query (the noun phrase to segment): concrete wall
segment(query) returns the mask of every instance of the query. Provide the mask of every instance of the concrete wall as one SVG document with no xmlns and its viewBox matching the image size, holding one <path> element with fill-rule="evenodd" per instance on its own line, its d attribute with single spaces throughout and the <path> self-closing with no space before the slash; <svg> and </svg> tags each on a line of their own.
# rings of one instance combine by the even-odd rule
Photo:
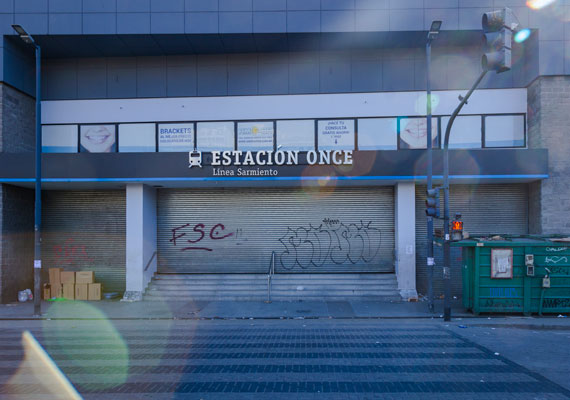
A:
<svg viewBox="0 0 570 400">
<path fill-rule="evenodd" d="M 528 126 L 529 148 L 547 148 L 549 152 L 549 179 L 531 185 L 529 197 L 530 213 L 530 232 L 546 234 L 557 233 L 570 234 L 570 187 L 567 182 L 570 174 L 570 141 L 568 137 L 568 131 L 570 124 L 570 76 L 560 76 L 556 77 L 540 77 L 530 85 L 528 92 Z"/>
<path fill-rule="evenodd" d="M 144 291 L 157 269 L 157 257 L 152 258 L 157 249 L 156 189 L 142 184 L 128 184 L 126 190 L 127 201 L 126 220 L 126 235 L 127 239 L 126 246 L 126 290 L 124 300 L 141 300 Z M 145 272 L 145 268 L 151 259 L 153 260 Z"/>
<path fill-rule="evenodd" d="M 539 11 L 526 8 L 526 0 L 135 0 L 2 0 L 0 4 L 2 33 L 10 33 L 9 24 L 16 23 L 28 26 L 32 34 L 40 35 L 117 34 L 163 34 L 272 33 L 403 31 L 427 30 L 432 20 L 439 19 L 444 21 L 443 30 L 468 30 L 481 28 L 481 16 L 483 12 L 507 6 L 512 8 L 523 26 L 548 30 L 545 40 L 563 41 L 564 24 L 560 17 L 564 16 L 568 3 L 562 0 L 556 1 L 554 5 Z"/>
<path fill-rule="evenodd" d="M 0 0 L 0 33 L 5 40 L 0 40 L 0 80 L 32 94 L 33 52 L 13 38 L 12 23 L 21 24 L 42 43 L 45 57 L 64 58 L 73 53 L 82 57 L 97 55 L 127 57 L 126 60 L 76 60 L 77 68 L 64 71 L 55 66 L 51 79 L 76 80 L 75 84 L 47 88 L 47 95 L 53 98 L 82 98 L 83 94 L 100 97 L 127 97 L 121 90 L 135 92 L 129 96 L 155 96 L 155 89 L 170 95 L 190 95 L 195 90 L 198 95 L 247 94 L 289 91 L 295 93 L 296 78 L 284 80 L 283 62 L 252 62 L 250 54 L 241 62 L 230 61 L 208 66 L 209 78 L 183 81 L 179 74 L 186 74 L 192 63 L 187 61 L 139 58 L 133 56 L 143 56 L 249 52 L 276 52 L 297 47 L 295 51 L 306 49 L 309 40 L 320 50 L 357 47 L 364 49 L 406 47 L 424 48 L 423 36 L 412 33 L 427 30 L 434 19 L 443 19 L 442 30 L 457 31 L 457 35 L 450 35 L 451 41 L 481 29 L 481 16 L 483 12 L 507 6 L 512 7 L 522 26 L 537 29 L 536 44 L 529 53 L 535 61 L 532 68 L 521 75 L 507 73 L 498 78 L 503 85 L 522 83 L 526 85 L 538 75 L 570 74 L 570 44 L 568 23 L 570 8 L 567 2 L 560 0 L 541 10 L 531 10 L 524 0 L 234 0 L 53 0 Z M 361 84 L 366 83 L 366 90 L 406 90 L 402 85 L 418 88 L 414 72 L 420 67 L 414 62 L 398 59 L 382 64 L 382 71 L 365 64 L 357 68 L 347 68 L 348 57 L 338 66 L 335 56 L 325 62 L 314 62 L 314 55 L 288 69 L 313 83 L 308 87 L 302 79 L 298 85 L 312 93 L 327 91 L 362 91 Z M 465 65 L 451 59 L 440 64 L 468 74 Z M 338 79 L 344 85 L 337 86 L 337 76 L 345 74 L 356 78 L 358 85 L 348 85 L 346 80 Z M 99 90 L 86 90 L 81 75 L 89 70 L 90 85 Z M 109 85 L 109 77 L 118 72 L 117 85 Z M 183 85 L 161 83 L 169 79 L 179 80 Z M 371 73 L 376 76 L 369 82 L 360 78 Z M 258 73 L 261 78 L 254 83 L 251 79 Z M 280 76 L 273 85 L 270 76 Z M 107 72 L 103 75 L 101 64 L 105 64 Z M 200 74 L 199 65 L 197 61 L 195 74 Z M 398 89 L 388 88 L 392 81 Z M 442 43 L 434 43 L 434 52 Z M 144 84 L 157 79 L 158 84 Z M 207 88 L 204 92 L 198 84 L 203 84 Z M 333 87 L 326 86 L 331 78 Z M 514 61 L 522 58 L 515 54 Z M 450 88 L 463 87 L 450 84 Z"/>
<path fill-rule="evenodd" d="M 425 53 L 423 48 L 377 49 L 347 51 L 295 52 L 140 57 L 77 58 L 53 59 L 44 60 L 42 95 L 47 100 L 68 99 L 221 96 L 368 92 L 426 90 Z M 439 47 L 434 45 L 432 56 L 432 90 L 468 89 L 480 73 L 480 47 Z M 511 72 L 500 74 L 488 74 L 480 88 L 505 88 L 526 86 L 530 80 L 521 63 L 517 63 Z"/>
<path fill-rule="evenodd" d="M 403 299 L 408 300 L 417 300 L 416 281 L 416 234 L 415 227 L 416 223 L 415 218 L 415 185 L 413 182 L 397 183 L 395 190 L 395 261 L 396 272 L 398 283 L 398 288 Z"/>
</svg>

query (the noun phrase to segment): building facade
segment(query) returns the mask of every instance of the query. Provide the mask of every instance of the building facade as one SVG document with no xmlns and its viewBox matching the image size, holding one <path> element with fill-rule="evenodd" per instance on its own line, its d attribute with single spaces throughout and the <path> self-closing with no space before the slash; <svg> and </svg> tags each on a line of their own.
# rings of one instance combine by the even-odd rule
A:
<svg viewBox="0 0 570 400">
<path fill-rule="evenodd" d="M 458 100 L 480 75 L 481 14 L 509 5 L 531 35 L 525 42 L 513 44 L 513 69 L 500 74 L 488 73 L 454 124 L 450 142 L 451 212 L 461 212 L 469 234 L 564 233 L 570 229 L 570 191 L 566 182 L 570 141 L 566 140 L 570 94 L 570 3 L 560 0 L 538 10 L 525 1 L 411 0 L 136 0 L 0 0 L 1 65 L 0 76 L 0 229 L 0 294 L 2 302 L 14 301 L 17 291 L 32 286 L 33 268 L 35 77 L 33 50 L 20 40 L 10 25 L 21 24 L 42 48 L 42 251 L 43 267 L 60 266 L 70 270 L 93 269 L 105 291 L 126 292 L 126 297 L 139 299 L 155 275 L 186 274 L 191 278 L 207 274 L 266 274 L 273 253 L 276 273 L 299 276 L 307 287 L 323 287 L 330 276 L 364 279 L 392 276 L 402 299 L 414 299 L 427 292 L 425 192 L 426 178 L 426 34 L 432 20 L 442 20 L 442 31 L 432 45 L 434 172 L 436 185 L 442 181 L 441 137 Z M 453 253 L 453 295 L 461 296 L 460 257 Z M 442 293 L 440 252 L 436 250 L 435 293 Z M 338 297 L 356 295 L 349 287 Z"/>
</svg>

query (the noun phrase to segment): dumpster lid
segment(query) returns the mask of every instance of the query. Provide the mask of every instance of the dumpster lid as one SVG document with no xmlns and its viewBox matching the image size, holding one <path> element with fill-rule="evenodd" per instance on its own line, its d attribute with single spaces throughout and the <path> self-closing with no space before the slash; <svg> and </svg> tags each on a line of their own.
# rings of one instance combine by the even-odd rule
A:
<svg viewBox="0 0 570 400">
<path fill-rule="evenodd" d="M 456 247 L 494 246 L 499 247 L 528 246 L 563 246 L 570 242 L 570 236 L 564 235 L 508 235 L 490 234 L 488 235 L 483 235 L 475 236 L 455 242 L 451 242 L 451 246 Z"/>
</svg>

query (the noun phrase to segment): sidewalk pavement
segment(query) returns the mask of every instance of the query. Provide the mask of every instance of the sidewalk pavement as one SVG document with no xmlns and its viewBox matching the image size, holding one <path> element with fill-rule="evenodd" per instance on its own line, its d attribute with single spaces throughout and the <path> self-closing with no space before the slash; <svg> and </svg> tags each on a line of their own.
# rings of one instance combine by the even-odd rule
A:
<svg viewBox="0 0 570 400">
<path fill-rule="evenodd" d="M 33 317 L 33 302 L 5 304 L 0 305 L 0 320 L 67 319 L 238 319 L 300 319 L 305 318 L 358 319 L 375 318 L 395 319 L 442 318 L 443 304 L 441 300 L 436 301 L 434 314 L 429 312 L 427 302 L 340 301 L 277 301 L 270 303 L 259 301 L 225 301 L 167 302 L 155 301 L 123 302 L 117 300 L 87 301 L 74 301 L 42 302 L 42 317 Z M 463 308 L 460 302 L 454 301 L 452 305 L 452 315 L 453 319 L 470 318 L 486 320 L 505 316 L 497 314 L 475 316 Z M 516 314 L 512 316 L 524 320 L 552 320 L 557 314 L 540 317 L 523 317 Z M 558 322 L 563 322 L 561 317 Z"/>
</svg>

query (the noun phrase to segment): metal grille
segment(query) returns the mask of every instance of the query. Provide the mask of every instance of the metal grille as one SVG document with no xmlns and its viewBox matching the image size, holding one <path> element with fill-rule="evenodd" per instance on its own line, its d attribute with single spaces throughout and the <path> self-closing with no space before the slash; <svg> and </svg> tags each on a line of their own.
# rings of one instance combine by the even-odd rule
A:
<svg viewBox="0 0 570 400">
<path fill-rule="evenodd" d="M 465 230 L 471 235 L 504 234 L 528 234 L 528 184 L 482 184 L 480 185 L 450 185 L 450 219 L 454 218 L 456 212 L 461 212 Z M 426 248 L 427 240 L 427 221 L 425 213 L 426 186 L 416 186 L 416 204 L 417 288 L 420 293 L 427 294 L 427 266 L 426 262 L 427 252 Z M 454 296 L 460 296 L 462 291 L 461 274 L 461 251 L 457 248 L 451 248 L 452 284 L 452 292 Z M 435 295 L 443 294 L 443 283 L 441 275 L 441 268 L 443 264 L 443 252 L 442 247 L 435 246 L 434 251 L 436 266 L 434 270 L 434 291 Z M 435 220 L 433 225 L 437 228 L 443 228 L 443 221 Z M 441 192 L 440 209 L 441 216 L 443 216 L 443 192 Z"/>
<path fill-rule="evenodd" d="M 95 271 L 95 281 L 102 283 L 102 291 L 125 291 L 126 224 L 125 219 L 126 200 L 125 191 L 45 191 L 43 195 L 42 238 L 42 247 L 45 267 L 60 267 L 70 271 L 91 270 Z"/>
<path fill-rule="evenodd" d="M 158 239 L 159 273 L 267 273 L 272 251 L 276 252 L 276 272 L 302 273 L 363 272 L 392 272 L 394 247 L 394 187 L 375 188 L 288 189 L 213 189 L 163 189 L 158 191 Z"/>
</svg>

